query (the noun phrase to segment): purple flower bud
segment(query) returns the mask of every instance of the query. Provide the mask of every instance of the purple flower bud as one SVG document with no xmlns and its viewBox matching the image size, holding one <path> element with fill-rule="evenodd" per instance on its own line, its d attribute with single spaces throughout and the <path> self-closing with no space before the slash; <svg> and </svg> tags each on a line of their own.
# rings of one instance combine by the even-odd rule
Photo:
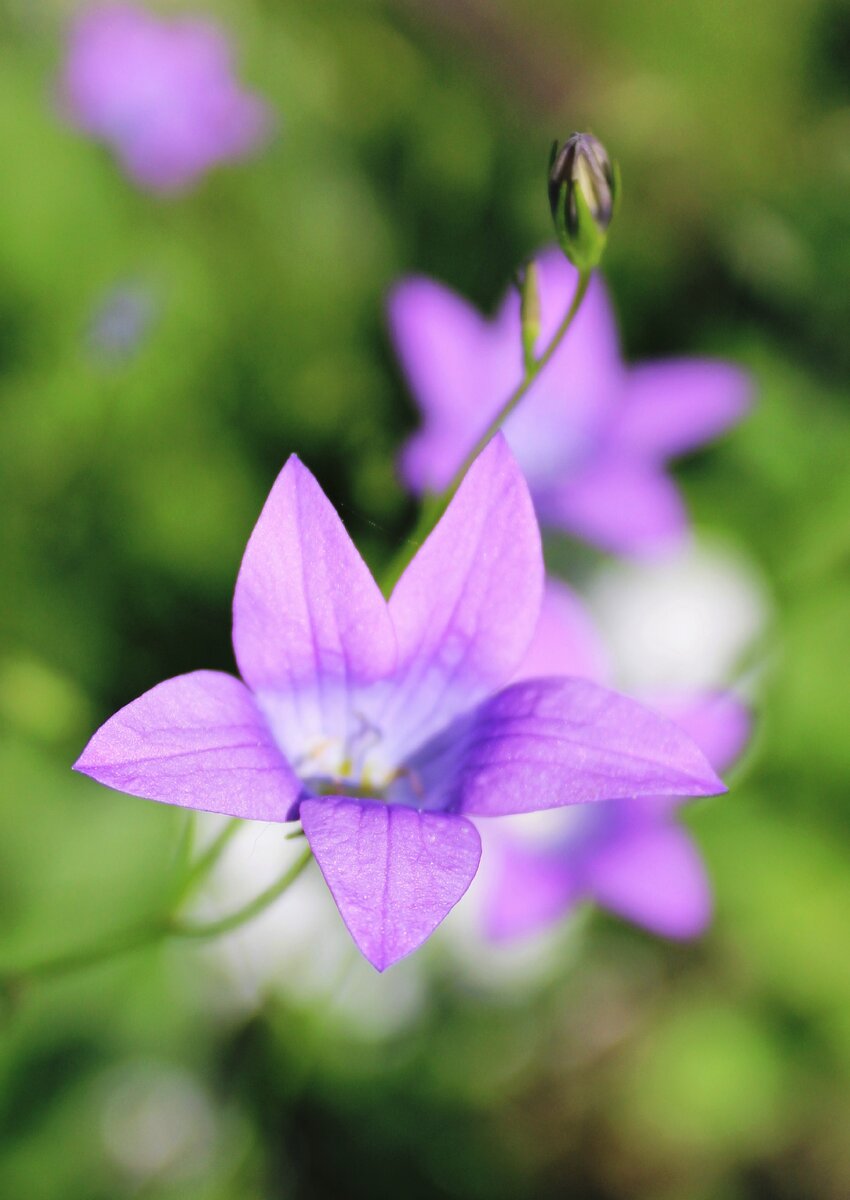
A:
<svg viewBox="0 0 850 1200">
<path fill-rule="evenodd" d="M 604 249 L 608 229 L 614 213 L 617 191 L 617 174 L 602 143 L 591 134 L 573 133 L 559 149 L 557 143 L 553 145 L 548 186 L 550 205 L 558 237 L 565 254 L 581 269 L 589 269 L 597 264 Z"/>
</svg>

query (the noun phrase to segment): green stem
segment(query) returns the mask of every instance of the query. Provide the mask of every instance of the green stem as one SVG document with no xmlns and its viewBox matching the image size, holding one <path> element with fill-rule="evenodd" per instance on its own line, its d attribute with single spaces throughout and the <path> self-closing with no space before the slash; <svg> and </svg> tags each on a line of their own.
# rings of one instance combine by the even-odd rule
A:
<svg viewBox="0 0 850 1200">
<path fill-rule="evenodd" d="M 198 923 L 172 920 L 168 927 L 168 933 L 175 937 L 197 939 L 213 938 L 231 932 L 249 921 L 262 912 L 286 891 L 302 873 L 311 860 L 313 852 L 308 848 L 284 873 L 279 879 L 240 909 L 220 919 L 207 923 Z"/>
<path fill-rule="evenodd" d="M 162 921 L 153 920 L 130 928 L 115 935 L 96 945 L 35 962 L 19 970 L 8 972 L 0 978 L 0 982 L 8 991 L 16 992 L 35 980 L 45 980 L 69 974 L 156 942 L 166 935 L 168 925 Z"/>
<path fill-rule="evenodd" d="M 567 312 L 543 354 L 529 365 L 522 380 L 468 454 L 448 487 L 441 497 L 439 510 L 444 511 L 456 493 L 472 464 L 524 398 L 539 375 L 549 363 L 568 331 L 584 299 L 590 280 L 590 272 L 581 272 L 575 294 Z"/>
<path fill-rule="evenodd" d="M 174 900 L 175 905 L 182 901 L 190 893 L 194 886 L 206 876 L 219 859 L 227 846 L 241 827 L 240 819 L 233 818 L 226 823 L 217 835 L 189 868 L 186 874 L 177 884 Z"/>
<path fill-rule="evenodd" d="M 567 333 L 585 297 L 591 278 L 591 271 L 580 272 L 575 293 L 569 308 L 547 347 L 541 355 L 527 364 L 521 381 L 468 453 L 449 485 L 442 493 L 425 497 L 416 527 L 396 557 L 392 560 L 383 580 L 385 594 L 389 595 L 419 547 L 438 522 L 458 490 L 472 464 L 524 398 L 535 381 L 551 360 Z"/>
<path fill-rule="evenodd" d="M 21 969 L 0 973 L 0 990 L 13 1004 L 32 982 L 61 977 L 172 937 L 197 939 L 210 938 L 232 931 L 255 917 L 282 895 L 301 874 L 311 859 L 312 853 L 308 848 L 284 873 L 278 880 L 241 908 L 227 916 L 206 924 L 187 922 L 169 913 L 120 932 L 95 945 L 33 963 Z M 193 886 L 210 869 L 241 823 L 235 819 L 224 828 L 202 857 L 194 865 L 189 877 Z M 183 899 L 189 888 L 185 885 L 179 898 Z"/>
</svg>

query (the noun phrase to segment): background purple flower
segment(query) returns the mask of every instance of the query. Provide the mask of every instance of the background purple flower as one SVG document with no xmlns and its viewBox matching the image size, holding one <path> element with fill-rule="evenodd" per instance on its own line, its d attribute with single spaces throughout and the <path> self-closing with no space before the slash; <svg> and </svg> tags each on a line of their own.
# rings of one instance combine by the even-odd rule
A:
<svg viewBox="0 0 850 1200">
<path fill-rule="evenodd" d="M 184 190 L 214 164 L 243 157 L 257 147 L 269 130 L 269 112 L 263 101 L 241 89 L 234 77 L 229 43 L 219 27 L 207 19 L 188 17 L 164 19 L 132 4 L 100 4 L 82 11 L 72 27 L 60 88 L 62 108 L 70 122 L 112 147 L 129 176 L 145 189 L 166 194 Z"/>
<path fill-rule="evenodd" d="M 750 387 L 744 372 L 726 363 L 704 359 L 673 359 L 630 367 L 621 360 L 615 321 L 604 285 L 598 274 L 565 341 L 504 429 L 527 477 L 541 521 L 617 553 L 659 552 L 679 540 L 688 525 L 679 494 L 665 469 L 668 459 L 696 448 L 738 421 L 748 406 Z M 423 427 L 409 442 L 402 456 L 403 479 L 417 492 L 445 488 L 468 451 L 522 377 L 519 300 L 513 288 L 491 321 L 444 286 L 423 277 L 402 280 L 390 296 L 389 313 L 393 339 L 423 418 Z M 538 350 L 547 344 L 565 313 L 576 286 L 577 272 L 556 248 L 538 257 L 542 322 Z"/>
<path fill-rule="evenodd" d="M 678 799 L 646 796 L 632 799 L 619 799 L 557 815 L 559 827 L 543 841 L 500 828 L 487 838 L 488 870 L 483 889 L 483 920 L 489 937 L 498 940 L 528 935 L 569 914 L 582 901 L 591 900 L 656 933 L 673 938 L 694 937 L 706 928 L 712 909 L 711 890 L 700 854 L 686 831 L 676 823 Z M 751 720 L 745 706 L 728 692 L 704 691 L 656 696 L 652 703 L 692 737 L 718 772 L 732 765 L 747 743 Z M 579 601 L 562 584 L 548 583 L 539 627 L 518 675 L 537 668 L 538 662 L 550 660 L 558 670 L 591 675 L 601 661 L 598 638 Z"/>
<path fill-rule="evenodd" d="M 477 459 L 441 520 L 385 601 L 336 514 L 311 474 L 293 457 L 283 468 L 247 545 L 234 596 L 233 645 L 242 680 L 220 672 L 200 671 L 163 682 L 120 711 L 95 734 L 75 766 L 110 787 L 167 803 L 267 821 L 299 820 L 350 933 L 367 959 L 382 970 L 420 945 L 466 891 L 478 867 L 481 841 L 469 815 L 494 816 L 601 800 L 620 795 L 706 795 L 724 789 L 699 750 L 674 724 L 624 697 L 585 680 L 552 678 L 511 683 L 538 623 L 543 570 L 539 535 L 527 484 L 500 434 Z"/>
</svg>

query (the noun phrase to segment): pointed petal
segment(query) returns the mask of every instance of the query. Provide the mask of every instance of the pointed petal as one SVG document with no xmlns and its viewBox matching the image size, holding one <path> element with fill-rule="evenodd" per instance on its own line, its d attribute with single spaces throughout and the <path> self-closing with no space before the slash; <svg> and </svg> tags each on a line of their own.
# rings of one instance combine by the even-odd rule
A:
<svg viewBox="0 0 850 1200">
<path fill-rule="evenodd" d="M 547 577 L 539 620 L 533 639 L 516 674 L 515 679 L 538 678 L 548 676 L 570 676 L 602 680 L 609 674 L 607 656 L 600 636 L 589 613 L 576 593 L 560 581 Z"/>
<path fill-rule="evenodd" d="M 392 337 L 423 417 L 423 426 L 404 449 L 401 474 L 414 490 L 443 490 L 475 442 L 522 378 L 519 301 L 514 287 L 510 289 L 494 320 L 487 320 L 459 296 L 431 280 L 416 278 L 403 281 L 390 296 L 389 312 Z M 569 334 L 524 401 L 506 423 L 504 432 L 533 490 L 562 475 L 595 438 L 626 376 L 619 357 L 616 326 L 602 280 L 596 277 Z M 578 276 L 557 247 L 538 256 L 542 327 L 539 349 L 550 340 L 570 305 Z"/>
<path fill-rule="evenodd" d="M 200 671 L 166 680 L 119 711 L 97 731 L 75 765 L 75 769 L 112 788 L 134 795 L 189 808 L 266 821 L 284 821 L 302 786 L 274 742 L 249 690 L 238 680 L 221 672 Z"/>
<path fill-rule="evenodd" d="M 435 415 L 454 422 L 459 412 L 474 413 L 477 392 L 476 377 L 480 378 L 480 359 L 487 337 L 489 324 L 473 306 L 447 287 L 425 277 L 410 277 L 397 284 L 390 294 L 388 305 L 390 332 L 403 367 L 424 415 Z"/>
<path fill-rule="evenodd" d="M 672 825 L 640 828 L 601 849 L 585 868 L 585 878 L 588 890 L 598 902 L 621 916 L 658 934 L 673 938 L 691 938 L 703 932 L 710 920 L 712 907 L 711 890 L 701 858 L 689 837 L 684 831 Z"/>
<path fill-rule="evenodd" d="M 395 636 L 384 599 L 333 508 L 309 471 L 293 455 L 279 474 L 247 545 L 235 589 L 233 643 L 240 672 L 268 716 L 277 739 L 293 762 L 315 738 L 345 738 L 354 696 L 358 689 L 392 672 L 396 657 Z"/>
<path fill-rule="evenodd" d="M 658 795 L 704 796 L 726 790 L 698 748 L 677 725 L 637 702 L 584 679 L 545 679 L 517 683 L 505 689 L 431 743 L 409 764 L 434 807 L 484 816 L 504 815 L 594 801 Z"/>
<path fill-rule="evenodd" d="M 673 550 L 681 541 L 688 523 L 681 499 L 673 482 L 658 468 L 627 458 L 604 456 L 594 460 L 564 483 L 548 491 L 537 500 L 543 524 L 557 525 L 609 552 L 638 555 L 656 554 Z"/>
<path fill-rule="evenodd" d="M 397 762 L 436 731 L 512 677 L 527 648 L 537 623 L 542 595 L 543 565 L 539 531 L 525 481 L 501 434 L 496 436 L 476 460 L 447 510 L 397 584 L 389 604 L 399 646 L 398 676 L 379 723 L 394 743 Z"/>
<path fill-rule="evenodd" d="M 480 840 L 473 825 L 461 817 L 417 811 L 373 801 L 333 797 L 304 800 L 299 811 L 304 832 L 342 916 L 359 950 L 380 972 L 419 947 L 464 894 L 476 872 L 480 856 Z"/>
<path fill-rule="evenodd" d="M 623 402 L 617 412 L 613 432 L 614 443 L 628 453 L 656 460 L 662 460 L 691 451 L 711 440 L 742 419 L 750 404 L 752 391 L 750 380 L 742 370 L 724 362 L 699 359 L 681 359 L 643 364 L 630 370 Z"/>
<path fill-rule="evenodd" d="M 699 747 L 716 770 L 723 771 L 729 768 L 744 751 L 752 731 L 752 719 L 748 707 L 731 692 L 707 691 L 647 697 L 647 702 L 684 729 Z"/>
<path fill-rule="evenodd" d="M 486 883 L 482 905 L 485 934 L 492 940 L 497 941 L 532 935 L 569 913 L 581 898 L 579 880 L 568 857 L 542 848 L 525 845 L 519 839 L 503 838 L 496 844 L 487 846 L 486 869 Z"/>
<path fill-rule="evenodd" d="M 489 323 L 469 304 L 451 290 L 426 278 L 412 277 L 399 283 L 389 296 L 388 311 L 391 336 L 424 420 L 424 427 L 406 447 L 402 459 L 402 476 L 414 491 L 441 490 L 447 486 L 464 457 L 491 418 L 501 398 L 498 387 L 487 387 L 493 339 Z M 517 341 L 517 370 L 519 366 L 519 345 Z"/>
</svg>

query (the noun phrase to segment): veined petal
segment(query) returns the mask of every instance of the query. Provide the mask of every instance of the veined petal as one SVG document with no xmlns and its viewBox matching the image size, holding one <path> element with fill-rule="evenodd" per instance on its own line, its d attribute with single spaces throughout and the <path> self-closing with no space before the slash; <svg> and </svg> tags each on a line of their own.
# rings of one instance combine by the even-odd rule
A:
<svg viewBox="0 0 850 1200">
<path fill-rule="evenodd" d="M 431 807 L 483 816 L 496 816 L 596 801 L 660 795 L 705 796 L 726 790 L 695 743 L 674 723 L 628 698 L 584 679 L 544 679 L 516 683 L 492 698 L 425 747 L 409 765 Z"/>
<path fill-rule="evenodd" d="M 662 460 L 691 451 L 721 434 L 744 416 L 751 402 L 752 386 L 745 372 L 729 363 L 700 359 L 674 359 L 643 364 L 629 370 L 624 395 L 613 422 L 611 433 L 614 443 L 629 453 L 657 460 Z"/>
<path fill-rule="evenodd" d="M 472 823 L 455 815 L 425 813 L 372 801 L 335 797 L 304 800 L 299 811 L 303 829 L 344 921 L 360 951 L 380 972 L 419 947 L 465 893 L 477 870 L 480 857 L 480 839 Z"/>
<path fill-rule="evenodd" d="M 393 747 L 394 760 L 398 762 L 440 728 L 512 677 L 533 635 L 540 610 L 544 569 L 539 532 L 526 482 L 500 433 L 491 441 L 472 466 L 440 522 L 417 553 L 394 590 L 389 605 L 399 647 L 398 672 L 382 713 L 376 720 Z"/>
<path fill-rule="evenodd" d="M 516 674 L 515 679 L 536 678 L 548 676 L 575 676 L 602 681 L 609 673 L 607 654 L 589 613 L 576 593 L 560 581 L 547 577 L 538 624 L 531 643 Z"/>
<path fill-rule="evenodd" d="M 711 891 L 702 860 L 686 832 L 670 823 L 640 828 L 602 847 L 585 865 L 585 880 L 588 892 L 600 904 L 628 920 L 641 925 L 658 934 L 673 938 L 693 938 L 705 929 L 711 917 L 712 904 Z"/>
<path fill-rule="evenodd" d="M 671 550 L 681 542 L 689 523 L 676 485 L 657 466 L 624 456 L 600 455 L 566 481 L 537 498 L 541 519 L 547 525 L 558 526 L 610 552 L 634 555 L 650 555 Z"/>
<path fill-rule="evenodd" d="M 352 717 L 352 698 L 359 689 L 391 673 L 396 659 L 395 636 L 385 601 L 335 511 L 310 472 L 293 455 L 280 473 L 248 542 L 237 581 L 234 599 L 233 644 L 241 675 L 256 694 L 278 740 L 293 762 L 319 738 L 345 740 Z"/>
<path fill-rule="evenodd" d="M 751 733 L 751 716 L 746 706 L 730 692 L 714 691 L 694 691 L 690 692 L 671 692 L 642 697 L 642 701 L 673 721 L 695 742 L 715 770 L 722 771 L 731 766 L 743 751 Z M 668 795 L 651 797 L 631 798 L 620 806 L 623 814 L 628 816 L 634 824 L 658 821 L 670 816 L 689 797 Z"/>
<path fill-rule="evenodd" d="M 744 750 L 752 731 L 752 718 L 746 705 L 731 692 L 707 691 L 648 697 L 648 703 L 684 729 L 699 747 L 716 770 L 723 771 L 730 767 Z"/>
<path fill-rule="evenodd" d="M 215 671 L 199 671 L 164 681 L 119 711 L 94 734 L 74 768 L 110 787 L 134 795 L 189 808 L 266 821 L 284 821 L 302 786 L 276 745 L 248 689 L 234 677 Z"/>
</svg>

